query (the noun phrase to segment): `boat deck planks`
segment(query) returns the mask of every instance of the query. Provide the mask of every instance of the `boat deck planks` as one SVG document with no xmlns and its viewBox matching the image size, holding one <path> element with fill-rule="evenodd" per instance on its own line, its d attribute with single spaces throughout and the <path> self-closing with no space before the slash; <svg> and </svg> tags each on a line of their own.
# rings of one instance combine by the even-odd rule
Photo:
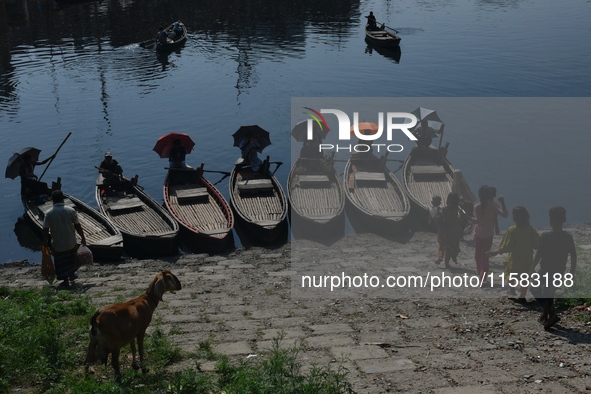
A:
<svg viewBox="0 0 591 394">
<path fill-rule="evenodd" d="M 453 168 L 451 164 L 439 150 L 433 147 L 414 147 L 403 166 L 403 171 L 404 185 L 411 199 L 423 212 L 427 212 L 431 206 L 431 201 L 433 196 L 440 196 L 444 201 L 452 190 L 453 180 Z"/>
<path fill-rule="evenodd" d="M 233 191 L 232 195 L 235 206 L 242 214 L 246 218 L 255 223 L 260 223 L 266 226 L 273 226 L 285 219 L 286 209 L 284 196 L 275 187 L 271 189 L 266 188 L 255 191 L 251 189 L 247 192 L 241 192 L 238 185 L 239 181 L 248 180 L 266 179 L 263 175 L 259 173 L 250 171 L 240 171 L 236 176 L 236 181 L 233 186 Z"/>
<path fill-rule="evenodd" d="M 175 215 L 186 224 L 201 232 L 213 232 L 228 229 L 230 225 L 221 208 L 213 197 L 208 194 L 204 196 L 200 193 L 192 193 L 194 198 L 186 197 L 192 195 L 184 192 L 193 191 L 197 189 L 195 184 L 187 185 L 175 185 L 169 186 L 169 197 L 171 205 L 173 206 Z"/>
<path fill-rule="evenodd" d="M 289 196 L 293 207 L 304 217 L 320 221 L 326 221 L 341 213 L 343 208 L 343 196 L 340 183 L 336 182 L 330 182 L 329 176 L 324 175 L 326 181 L 320 178 L 316 181 L 310 179 L 300 180 L 297 178 L 315 177 L 321 177 L 322 175 L 292 175 L 292 181 Z M 311 183 L 315 181 L 317 185 Z"/>
<path fill-rule="evenodd" d="M 410 205 L 408 200 L 403 191 L 400 183 L 390 171 L 381 164 L 381 160 L 376 158 L 368 159 L 355 159 L 351 158 L 347 164 L 345 172 L 347 187 L 347 194 L 352 203 L 367 214 L 393 221 L 400 221 L 407 217 L 410 210 Z"/>
<path fill-rule="evenodd" d="M 76 210 L 80 224 L 84 232 L 87 244 L 93 251 L 93 253 L 97 253 L 96 247 L 116 248 L 121 247 L 122 241 L 121 233 L 103 216 L 97 211 L 72 196 L 66 195 L 64 202 L 66 206 L 70 206 Z M 45 213 L 49 211 L 53 206 L 52 202 L 44 199 L 42 204 L 37 204 L 38 199 L 32 200 L 23 200 L 27 216 L 39 230 L 42 230 Z M 81 243 L 81 239 L 76 231 L 76 237 L 77 243 Z M 116 258 L 117 251 L 114 248 L 112 257 Z"/>
</svg>

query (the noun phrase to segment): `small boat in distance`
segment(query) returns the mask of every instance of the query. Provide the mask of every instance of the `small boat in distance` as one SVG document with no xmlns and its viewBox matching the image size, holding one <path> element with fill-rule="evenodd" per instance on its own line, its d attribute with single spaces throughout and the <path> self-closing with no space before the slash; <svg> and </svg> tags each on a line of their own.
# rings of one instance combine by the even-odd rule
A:
<svg viewBox="0 0 591 394">
<path fill-rule="evenodd" d="M 100 174 L 96 183 L 96 200 L 100 210 L 122 233 L 125 252 L 134 257 L 149 257 L 159 255 L 172 255 L 178 253 L 178 249 L 176 237 L 179 231 L 178 223 L 174 220 L 162 206 L 148 195 L 137 185 L 125 180 L 117 184 L 107 184 L 102 174 Z"/>
<path fill-rule="evenodd" d="M 182 33 L 174 38 L 167 38 L 166 44 L 159 42 L 156 38 L 144 41 L 138 45 L 145 48 L 152 49 L 156 48 L 156 50 L 161 51 L 171 51 L 179 48 L 183 46 L 186 41 L 187 37 L 187 31 L 186 27 L 183 22 L 178 21 L 179 25 L 182 29 Z M 175 22 L 170 25 L 163 30 L 166 32 L 171 32 L 176 22 Z"/>
<path fill-rule="evenodd" d="M 370 30 L 368 25 L 365 29 L 366 40 L 375 45 L 385 48 L 394 48 L 399 46 L 401 39 L 399 36 L 392 32 L 385 30 L 385 26 L 383 25 L 377 30 Z"/>
<path fill-rule="evenodd" d="M 234 225 L 234 218 L 231 208 L 223 196 L 213 184 L 203 177 L 203 163 L 200 168 L 195 169 L 189 168 L 169 168 L 163 189 L 165 207 L 180 225 L 181 234 L 186 241 L 182 244 L 193 252 L 220 252 L 234 247 L 234 243 L 232 230 Z"/>
</svg>

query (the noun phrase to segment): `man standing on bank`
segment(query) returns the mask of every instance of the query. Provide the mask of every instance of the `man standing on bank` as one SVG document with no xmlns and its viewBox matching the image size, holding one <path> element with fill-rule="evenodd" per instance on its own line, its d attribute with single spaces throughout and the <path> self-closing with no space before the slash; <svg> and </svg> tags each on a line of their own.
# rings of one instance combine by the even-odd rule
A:
<svg viewBox="0 0 591 394">
<path fill-rule="evenodd" d="M 86 245 L 86 241 L 84 233 L 79 221 L 77 213 L 74 209 L 65 205 L 64 200 L 64 196 L 61 190 L 52 191 L 51 197 L 53 202 L 53 208 L 45 214 L 43 226 L 43 237 L 44 245 L 49 246 L 49 239 L 50 235 L 57 279 L 63 281 L 59 287 L 70 287 L 70 281 L 76 280 L 77 276 L 76 272 L 78 268 L 75 258 L 78 247 L 76 240 L 76 231 L 80 236 L 82 245 Z"/>
</svg>

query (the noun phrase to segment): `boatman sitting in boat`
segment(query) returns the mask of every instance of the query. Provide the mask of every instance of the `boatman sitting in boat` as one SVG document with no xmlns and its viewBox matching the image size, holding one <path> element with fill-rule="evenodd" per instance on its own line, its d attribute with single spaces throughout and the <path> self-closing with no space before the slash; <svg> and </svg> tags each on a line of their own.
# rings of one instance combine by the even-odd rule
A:
<svg viewBox="0 0 591 394">
<path fill-rule="evenodd" d="M 174 33 L 174 36 L 172 37 L 171 38 L 169 34 L 169 38 L 176 39 L 180 38 L 182 36 L 183 32 L 183 30 L 180 24 L 180 21 L 178 21 L 173 24 L 172 33 Z"/>
<path fill-rule="evenodd" d="M 186 153 L 186 149 L 182 145 L 181 140 L 177 138 L 173 142 L 173 146 L 169 152 L 169 168 L 187 168 L 185 161 Z"/>
<path fill-rule="evenodd" d="M 118 161 L 114 159 L 111 152 L 106 152 L 104 159 L 99 166 L 99 170 L 102 174 L 104 179 L 104 184 L 116 184 L 121 183 L 124 178 L 122 176 L 123 170 Z"/>
<path fill-rule="evenodd" d="M 379 30 L 377 26 L 377 22 L 376 18 L 371 10 L 368 16 L 364 16 L 367 18 L 367 30 Z"/>
<path fill-rule="evenodd" d="M 262 162 L 257 153 L 260 148 L 260 145 L 256 139 L 252 137 L 251 133 L 247 133 L 244 138 L 240 141 L 238 145 L 241 150 L 243 160 L 241 164 L 244 166 L 251 166 L 252 171 L 256 172 L 260 170 Z"/>
<path fill-rule="evenodd" d="M 36 162 L 30 154 L 24 154 L 22 157 L 22 163 L 19 170 L 19 175 L 21 179 L 21 195 L 27 197 L 35 195 L 48 194 L 49 190 L 46 182 L 39 182 L 37 177 L 34 173 L 35 166 L 45 164 L 50 160 L 55 157 L 55 154 L 42 161 Z"/>
</svg>

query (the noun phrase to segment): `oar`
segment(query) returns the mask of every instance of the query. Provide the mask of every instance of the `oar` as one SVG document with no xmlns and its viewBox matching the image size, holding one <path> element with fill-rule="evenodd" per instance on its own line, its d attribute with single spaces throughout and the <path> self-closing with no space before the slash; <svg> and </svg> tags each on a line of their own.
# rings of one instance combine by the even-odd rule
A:
<svg viewBox="0 0 591 394">
<path fill-rule="evenodd" d="M 216 185 L 226 178 L 231 175 L 230 173 L 226 173 L 222 178 L 212 185 L 216 186 L 214 185 Z"/>
<path fill-rule="evenodd" d="M 45 169 L 41 175 L 38 179 L 38 181 L 41 181 L 42 178 L 49 167 L 53 161 L 55 157 L 61 148 L 67 140 L 72 133 L 73 132 L 69 132 L 68 134 L 59 146 L 56 151 L 53 155 L 52 159 L 50 160 Z"/>
<path fill-rule="evenodd" d="M 276 164 L 276 167 L 272 174 L 273 176 L 278 169 L 283 163 L 284 162 L 272 162 L 268 164 Z"/>
<path fill-rule="evenodd" d="M 395 32 L 395 33 L 399 33 L 398 32 L 396 29 L 389 27 L 384 24 L 379 24 L 381 23 L 377 22 L 376 23 L 381 25 L 382 26 Z"/>
<path fill-rule="evenodd" d="M 231 173 L 230 172 L 222 171 L 206 170 L 204 170 L 204 172 L 217 173 L 222 174 L 226 177 L 231 175 Z M 222 179 L 224 179 L 223 177 Z"/>
<path fill-rule="evenodd" d="M 198 169 L 192 168 L 179 168 L 163 167 L 165 168 L 163 169 L 177 171 L 175 170 L 182 171 L 195 171 Z M 228 176 L 232 173 L 224 171 L 207 170 L 203 170 L 203 172 L 215 173 L 219 173 L 224 175 L 227 176 Z"/>
<path fill-rule="evenodd" d="M 97 166 L 93 166 L 97 169 L 102 173 L 108 173 L 112 175 L 117 176 L 120 180 L 121 181 L 130 183 L 133 186 L 138 188 L 144 191 L 144 187 L 143 187 L 138 184 L 137 183 L 137 179 L 140 177 L 136 174 L 133 178 L 135 179 L 135 184 L 130 180 L 119 174 L 117 174 L 109 170 L 101 168 Z"/>
<path fill-rule="evenodd" d="M 148 45 L 152 46 L 156 44 L 156 39 L 149 39 L 151 40 L 147 40 L 140 43 L 139 44 L 140 47 L 147 48 Z"/>
<path fill-rule="evenodd" d="M 101 168 L 97 166 L 93 166 L 97 169 L 102 173 L 108 173 L 112 175 L 116 176 L 121 180 L 130 182 L 130 180 L 124 177 L 120 174 L 117 174 L 109 170 L 102 168 Z"/>
</svg>

